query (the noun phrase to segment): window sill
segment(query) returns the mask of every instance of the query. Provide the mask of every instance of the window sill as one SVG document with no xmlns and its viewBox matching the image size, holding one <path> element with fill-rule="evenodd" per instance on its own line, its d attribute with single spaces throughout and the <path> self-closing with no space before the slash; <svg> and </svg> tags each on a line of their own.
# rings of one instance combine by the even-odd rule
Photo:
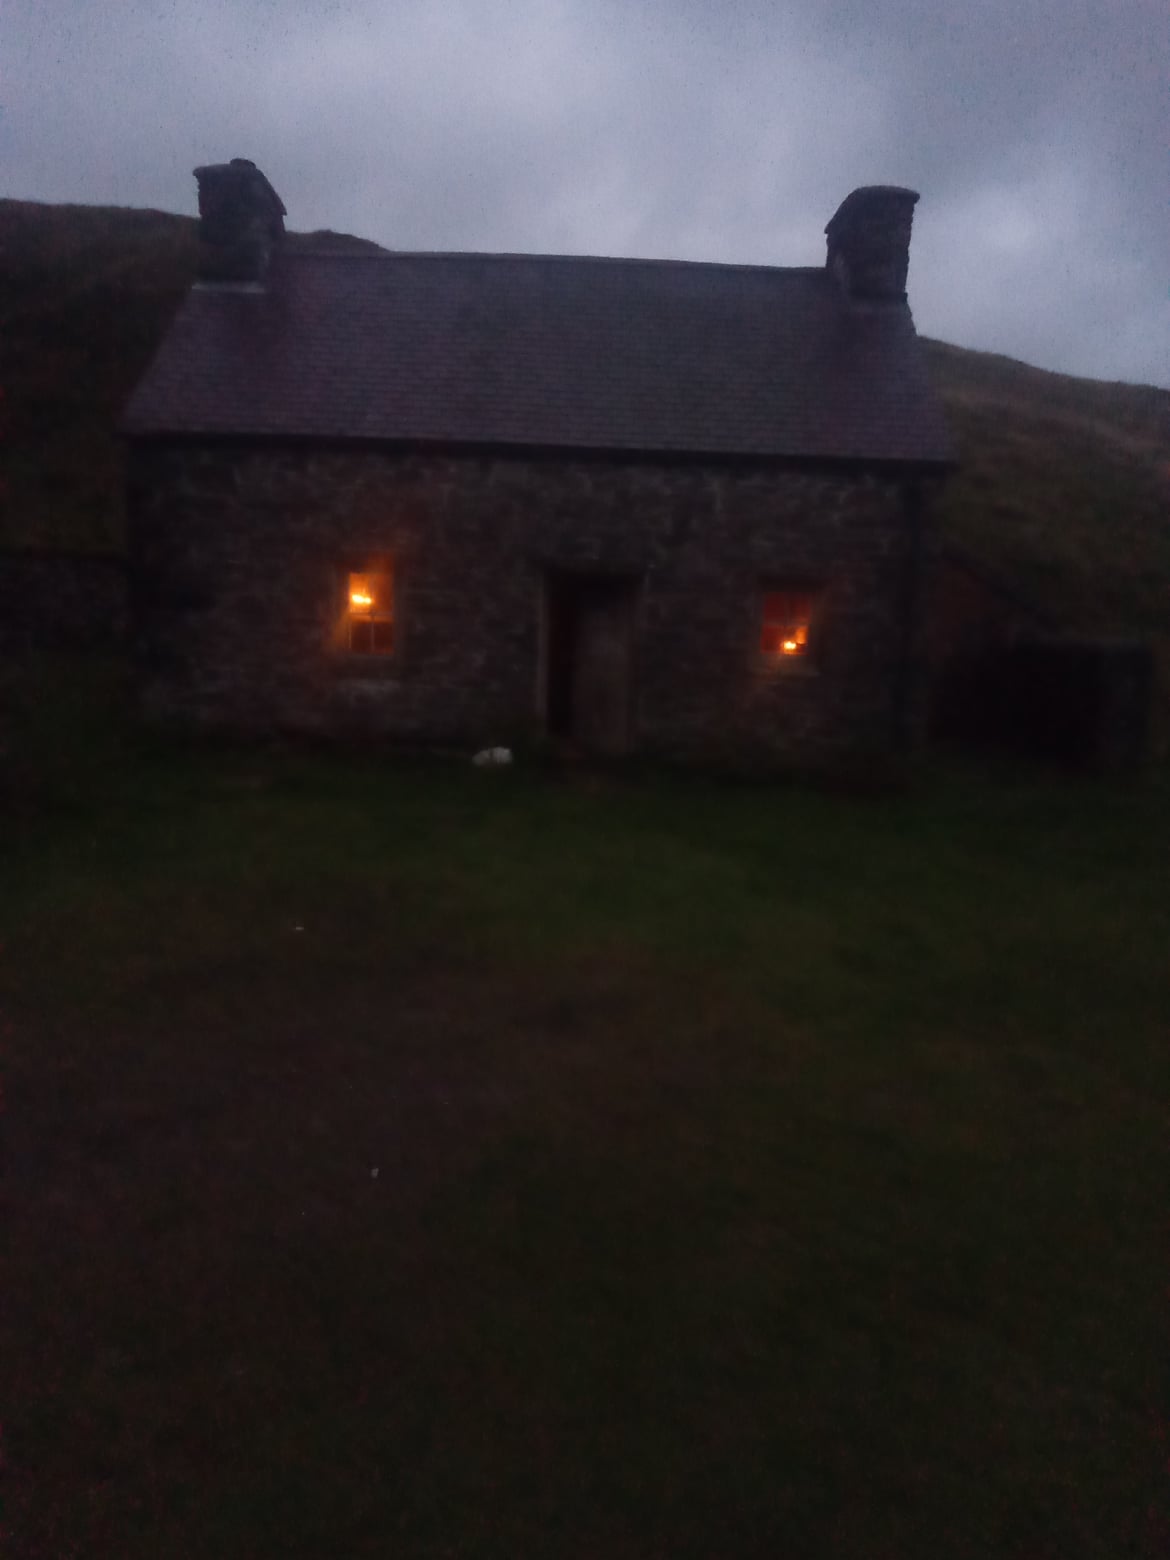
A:
<svg viewBox="0 0 1170 1560">
<path fill-rule="evenodd" d="M 776 657 L 771 657 L 761 661 L 758 669 L 761 676 L 789 679 L 816 679 L 821 675 L 820 669 L 816 664 L 801 660 Z"/>
<path fill-rule="evenodd" d="M 340 678 L 383 681 L 397 677 L 401 670 L 399 659 L 394 653 L 376 654 L 341 652 L 333 657 L 331 667 L 332 673 Z"/>
</svg>

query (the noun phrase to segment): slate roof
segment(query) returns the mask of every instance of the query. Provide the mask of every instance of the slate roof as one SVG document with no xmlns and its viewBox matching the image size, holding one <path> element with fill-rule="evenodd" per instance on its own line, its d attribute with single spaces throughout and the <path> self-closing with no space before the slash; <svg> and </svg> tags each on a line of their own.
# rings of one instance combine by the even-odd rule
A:
<svg viewBox="0 0 1170 1560">
<path fill-rule="evenodd" d="M 126 410 L 121 428 L 128 435 L 266 436 L 719 456 L 802 457 L 932 463 L 950 461 L 953 453 L 906 303 L 850 304 L 827 271 L 666 261 L 476 254 L 327 254 L 278 250 L 263 289 L 200 285 L 192 288 Z"/>
</svg>

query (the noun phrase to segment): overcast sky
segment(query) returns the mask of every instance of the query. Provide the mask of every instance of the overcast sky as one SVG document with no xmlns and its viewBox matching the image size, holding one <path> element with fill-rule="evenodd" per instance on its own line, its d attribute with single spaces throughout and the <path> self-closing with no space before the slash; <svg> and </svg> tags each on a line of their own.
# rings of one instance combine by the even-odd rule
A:
<svg viewBox="0 0 1170 1560">
<path fill-rule="evenodd" d="M 920 332 L 1067 372 L 1170 385 L 1170 0 L 148 0 L 5 0 L 0 10 L 0 194 L 40 200 L 132 205 L 195 213 L 195 164 L 247 155 L 271 178 L 298 231 L 326 227 L 363 235 L 391 247 L 637 255 L 789 265 L 822 264 L 825 223 L 850 189 L 865 183 L 906 184 L 919 191 L 908 290 Z"/>
</svg>

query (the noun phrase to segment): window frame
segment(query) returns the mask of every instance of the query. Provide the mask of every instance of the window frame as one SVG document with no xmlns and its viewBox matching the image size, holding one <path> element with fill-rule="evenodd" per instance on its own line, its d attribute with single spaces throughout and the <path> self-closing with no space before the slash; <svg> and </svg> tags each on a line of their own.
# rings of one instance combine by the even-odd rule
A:
<svg viewBox="0 0 1170 1560">
<path fill-rule="evenodd" d="M 392 555 L 384 553 L 345 559 L 338 576 L 338 605 L 334 643 L 340 666 L 344 669 L 368 675 L 389 667 L 400 659 L 402 639 L 401 600 L 401 573 Z M 389 580 L 388 605 L 379 605 L 375 591 L 375 600 L 367 617 L 357 617 L 351 599 L 356 577 L 371 581 L 383 578 Z M 354 628 L 361 623 L 390 625 L 390 647 L 376 647 L 372 632 L 368 649 L 354 643 Z"/>
<path fill-rule="evenodd" d="M 759 581 L 755 637 L 755 651 L 758 662 L 767 668 L 788 673 L 809 675 L 819 670 L 823 639 L 823 622 L 826 587 L 822 581 L 805 577 L 785 577 L 775 576 Z M 803 650 L 786 654 L 779 646 L 770 647 L 765 643 L 769 626 L 781 624 L 784 620 L 769 616 L 769 597 L 786 596 L 802 606 L 804 611 L 794 609 L 788 620 L 793 624 L 803 617 L 806 628 L 806 638 Z"/>
</svg>

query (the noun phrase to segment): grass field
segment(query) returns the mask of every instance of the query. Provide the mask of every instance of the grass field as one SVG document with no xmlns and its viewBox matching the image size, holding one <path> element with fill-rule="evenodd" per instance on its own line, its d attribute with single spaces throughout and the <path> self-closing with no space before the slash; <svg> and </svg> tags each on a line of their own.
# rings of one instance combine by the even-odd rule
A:
<svg viewBox="0 0 1170 1560">
<path fill-rule="evenodd" d="M 1167 1189 L 1170 1182 L 1170 796 L 1163 776 L 1124 788 L 1007 770 L 931 769 L 913 794 L 872 801 L 666 775 L 484 773 L 457 765 L 226 746 L 194 751 L 134 741 L 112 712 L 117 676 L 68 667 L 3 691 L 0 1000 L 9 1152 L 4 1337 L 9 1552 L 32 1560 L 348 1556 L 1154 1557 L 1167 1553 Z"/>
</svg>

